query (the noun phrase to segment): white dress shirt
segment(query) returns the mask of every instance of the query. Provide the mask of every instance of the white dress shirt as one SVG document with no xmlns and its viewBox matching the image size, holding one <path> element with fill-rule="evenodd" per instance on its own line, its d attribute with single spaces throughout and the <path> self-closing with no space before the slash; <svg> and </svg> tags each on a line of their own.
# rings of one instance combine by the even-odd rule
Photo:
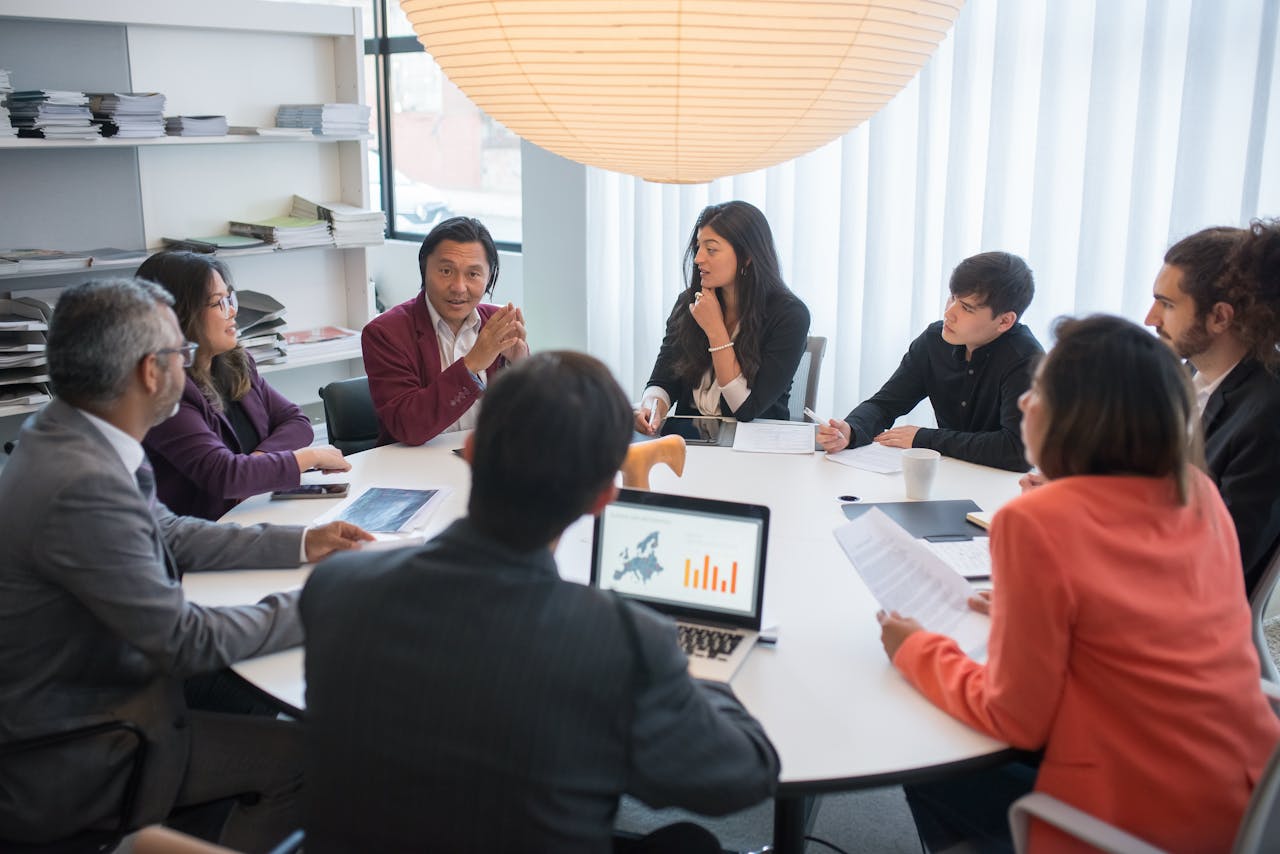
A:
<svg viewBox="0 0 1280 854">
<path fill-rule="evenodd" d="M 456 336 L 451 327 L 439 314 L 431 303 L 430 299 L 426 299 L 426 304 L 438 341 L 442 371 L 469 353 L 475 345 L 482 323 L 478 311 L 474 308 L 464 320 Z M 473 429 L 477 422 L 480 402 L 472 406 L 456 421 L 440 432 L 449 432 Z M 472 374 L 483 387 L 487 383 L 486 371 L 482 370 L 477 374 Z"/>
<path fill-rule="evenodd" d="M 1203 417 L 1207 402 L 1223 381 L 1238 365 L 1239 360 L 1212 380 L 1206 380 L 1203 373 L 1197 371 L 1192 377 L 1192 383 L 1195 391 L 1198 414 Z"/>
</svg>

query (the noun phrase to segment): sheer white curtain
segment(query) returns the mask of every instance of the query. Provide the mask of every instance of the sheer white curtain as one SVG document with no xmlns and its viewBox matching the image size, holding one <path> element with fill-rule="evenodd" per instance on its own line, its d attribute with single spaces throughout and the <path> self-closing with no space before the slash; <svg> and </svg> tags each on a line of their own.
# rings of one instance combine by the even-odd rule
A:
<svg viewBox="0 0 1280 854">
<path fill-rule="evenodd" d="M 587 169 L 588 347 L 615 370 L 628 392 L 639 395 L 655 357 L 667 314 L 682 284 L 681 257 L 696 215 L 708 203 L 738 198 L 760 206 L 772 225 L 786 280 L 813 312 L 811 334 L 828 337 L 818 411 L 840 417 L 887 378 L 911 339 L 942 311 L 950 269 L 966 256 L 995 248 L 1024 256 L 1036 274 L 1037 294 L 1025 320 L 1048 347 L 1050 322 L 1058 315 L 1107 310 L 1141 322 L 1148 306 L 1151 283 L 1169 242 L 1209 224 L 1242 224 L 1254 216 L 1280 216 L 1280 68 L 1277 27 L 1279 0 L 968 0 L 956 26 L 918 78 L 873 120 L 816 152 L 767 170 L 696 186 L 664 186 L 594 169 Z"/>
</svg>

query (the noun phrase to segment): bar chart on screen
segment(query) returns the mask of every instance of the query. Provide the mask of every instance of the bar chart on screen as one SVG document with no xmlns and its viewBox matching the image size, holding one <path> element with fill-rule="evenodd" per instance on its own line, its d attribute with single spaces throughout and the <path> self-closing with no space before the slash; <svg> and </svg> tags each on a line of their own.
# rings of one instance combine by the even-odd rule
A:
<svg viewBox="0 0 1280 854">
<path fill-rule="evenodd" d="M 686 559 L 684 563 L 684 571 L 683 588 L 706 590 L 737 595 L 738 561 L 733 561 L 725 573 L 721 574 L 719 564 L 712 565 L 710 555 L 704 555 L 701 564 L 701 568 L 694 568 L 694 560 Z"/>
</svg>

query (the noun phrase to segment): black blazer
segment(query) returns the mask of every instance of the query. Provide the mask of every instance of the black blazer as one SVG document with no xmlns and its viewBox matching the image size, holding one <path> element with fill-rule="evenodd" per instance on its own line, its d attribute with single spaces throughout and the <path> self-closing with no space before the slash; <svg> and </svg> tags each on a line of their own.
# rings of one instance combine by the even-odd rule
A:
<svg viewBox="0 0 1280 854">
<path fill-rule="evenodd" d="M 600 591 L 560 579 L 551 551 L 518 552 L 505 548 L 463 518 L 420 549 L 335 555 L 317 566 L 304 588 L 301 607 L 306 631 L 306 846 L 309 854 L 356 851 L 539 852 L 605 854 L 611 850 L 611 831 L 621 794 L 628 793 L 655 807 L 678 806 L 705 814 L 723 814 L 762 801 L 774 791 L 779 761 L 763 730 L 724 686 L 692 680 L 669 619 Z"/>
<path fill-rule="evenodd" d="M 1280 379 L 1255 360 L 1247 358 L 1233 369 L 1209 398 L 1202 418 L 1207 466 L 1235 523 L 1238 535 L 1247 592 L 1251 594 L 1264 571 L 1269 558 L 1280 542 Z"/>
<path fill-rule="evenodd" d="M 792 381 L 806 347 L 810 321 L 809 311 L 803 302 L 789 290 L 779 290 L 766 301 L 766 321 L 763 329 L 761 361 L 757 375 L 750 383 L 751 394 L 735 413 L 722 398 L 720 406 L 722 415 L 744 421 L 762 418 L 785 420 L 789 418 L 788 400 Z M 693 390 L 673 371 L 677 355 L 675 332 L 675 322 L 688 307 L 687 292 L 682 292 L 669 316 L 665 336 L 647 386 L 663 387 L 676 406 L 678 414 L 689 415 L 698 413 L 693 398 Z"/>
</svg>

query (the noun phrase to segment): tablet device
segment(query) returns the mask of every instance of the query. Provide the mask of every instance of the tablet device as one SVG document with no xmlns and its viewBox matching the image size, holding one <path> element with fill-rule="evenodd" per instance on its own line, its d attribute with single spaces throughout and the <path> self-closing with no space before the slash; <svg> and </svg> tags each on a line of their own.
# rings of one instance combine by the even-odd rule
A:
<svg viewBox="0 0 1280 854">
<path fill-rule="evenodd" d="M 660 433 L 664 435 L 681 435 L 688 445 L 706 445 L 728 447 L 732 446 L 736 427 L 736 421 L 716 416 L 668 416 L 663 423 Z"/>
<path fill-rule="evenodd" d="M 349 488 L 349 483 L 328 483 L 324 484 L 305 484 L 291 489 L 272 491 L 271 500 L 341 498 L 347 495 Z"/>
</svg>

